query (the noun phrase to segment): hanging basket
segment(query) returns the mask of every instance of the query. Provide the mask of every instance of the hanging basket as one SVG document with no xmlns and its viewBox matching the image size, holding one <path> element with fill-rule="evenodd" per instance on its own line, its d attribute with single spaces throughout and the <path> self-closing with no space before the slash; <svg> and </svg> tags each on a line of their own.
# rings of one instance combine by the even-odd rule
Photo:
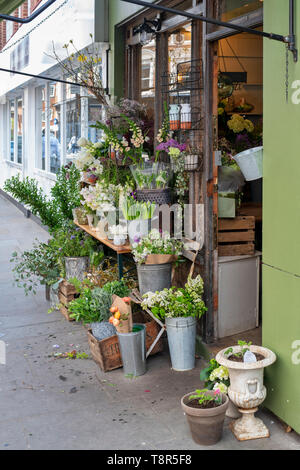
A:
<svg viewBox="0 0 300 470">
<path fill-rule="evenodd" d="M 172 195 L 171 190 L 170 188 L 167 188 L 163 189 L 137 189 L 136 191 L 136 195 L 137 201 L 145 202 L 150 201 L 151 203 L 155 203 L 159 205 L 168 204 L 170 204 L 172 200 Z"/>
</svg>

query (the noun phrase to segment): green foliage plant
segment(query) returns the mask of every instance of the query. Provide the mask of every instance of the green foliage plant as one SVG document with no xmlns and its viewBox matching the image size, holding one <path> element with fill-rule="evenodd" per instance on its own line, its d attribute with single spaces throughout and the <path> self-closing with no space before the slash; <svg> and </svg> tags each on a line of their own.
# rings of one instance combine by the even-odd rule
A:
<svg viewBox="0 0 300 470">
<path fill-rule="evenodd" d="M 238 340 L 238 345 L 240 348 L 240 350 L 234 353 L 232 347 L 227 349 L 225 352 L 225 355 L 230 355 L 230 354 L 238 358 L 242 358 L 247 351 L 249 351 L 249 347 L 251 346 L 252 342 L 246 342 L 242 340 Z"/>
</svg>

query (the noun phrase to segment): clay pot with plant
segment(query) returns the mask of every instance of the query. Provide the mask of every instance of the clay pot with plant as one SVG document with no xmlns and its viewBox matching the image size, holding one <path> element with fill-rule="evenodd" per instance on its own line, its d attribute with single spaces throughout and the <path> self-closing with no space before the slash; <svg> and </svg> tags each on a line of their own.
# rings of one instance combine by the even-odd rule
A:
<svg viewBox="0 0 300 470">
<path fill-rule="evenodd" d="M 220 441 L 222 435 L 225 415 L 229 402 L 228 396 L 219 392 L 219 390 L 211 391 L 203 389 L 184 395 L 181 400 L 181 406 L 187 418 L 192 437 L 195 443 L 202 445 L 213 445 Z"/>
</svg>

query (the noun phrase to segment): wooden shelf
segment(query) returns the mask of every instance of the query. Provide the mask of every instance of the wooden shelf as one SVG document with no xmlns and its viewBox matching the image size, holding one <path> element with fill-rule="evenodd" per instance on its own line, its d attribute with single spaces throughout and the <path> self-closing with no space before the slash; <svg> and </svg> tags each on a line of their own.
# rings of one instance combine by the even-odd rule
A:
<svg viewBox="0 0 300 470">
<path fill-rule="evenodd" d="M 81 225 L 74 221 L 75 224 L 79 227 L 97 240 L 99 241 L 113 250 L 118 254 L 122 254 L 131 253 L 132 250 L 129 242 L 122 246 L 118 246 L 113 243 L 112 241 L 107 238 L 102 238 L 98 236 L 96 231 L 91 229 L 88 225 Z"/>
</svg>

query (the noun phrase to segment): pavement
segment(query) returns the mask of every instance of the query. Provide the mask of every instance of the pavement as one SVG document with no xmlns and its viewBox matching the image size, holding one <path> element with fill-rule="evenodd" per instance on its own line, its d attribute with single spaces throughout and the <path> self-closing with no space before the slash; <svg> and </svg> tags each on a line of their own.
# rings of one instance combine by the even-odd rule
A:
<svg viewBox="0 0 300 470">
<path fill-rule="evenodd" d="M 199 373 L 204 364 L 203 360 L 197 359 L 195 370 L 183 373 L 172 371 L 167 350 L 148 359 L 146 375 L 134 378 L 126 377 L 121 368 L 104 374 L 92 359 L 57 359 L 53 353 L 70 351 L 74 348 L 89 354 L 86 331 L 81 324 L 69 323 L 59 312 L 47 313 L 50 305 L 45 299 L 44 288 L 38 289 L 37 295 L 25 296 L 23 290 L 13 285 L 12 265 L 9 261 L 11 253 L 16 250 L 23 250 L 30 247 L 35 238 L 46 241 L 49 235 L 32 220 L 27 218 L 12 204 L 0 195 L 0 299 L 0 337 L 6 344 L 6 365 L 0 365 L 0 450 L 153 450 L 224 450 L 228 449 L 251 450 L 271 449 L 300 450 L 300 436 L 294 432 L 287 433 L 277 418 L 266 410 L 261 410 L 258 414 L 270 429 L 271 438 L 238 443 L 228 427 L 230 420 L 226 418 L 222 440 L 213 447 L 202 447 L 192 442 L 185 417 L 180 406 L 180 398 L 185 394 L 204 385 L 199 382 Z"/>
</svg>

